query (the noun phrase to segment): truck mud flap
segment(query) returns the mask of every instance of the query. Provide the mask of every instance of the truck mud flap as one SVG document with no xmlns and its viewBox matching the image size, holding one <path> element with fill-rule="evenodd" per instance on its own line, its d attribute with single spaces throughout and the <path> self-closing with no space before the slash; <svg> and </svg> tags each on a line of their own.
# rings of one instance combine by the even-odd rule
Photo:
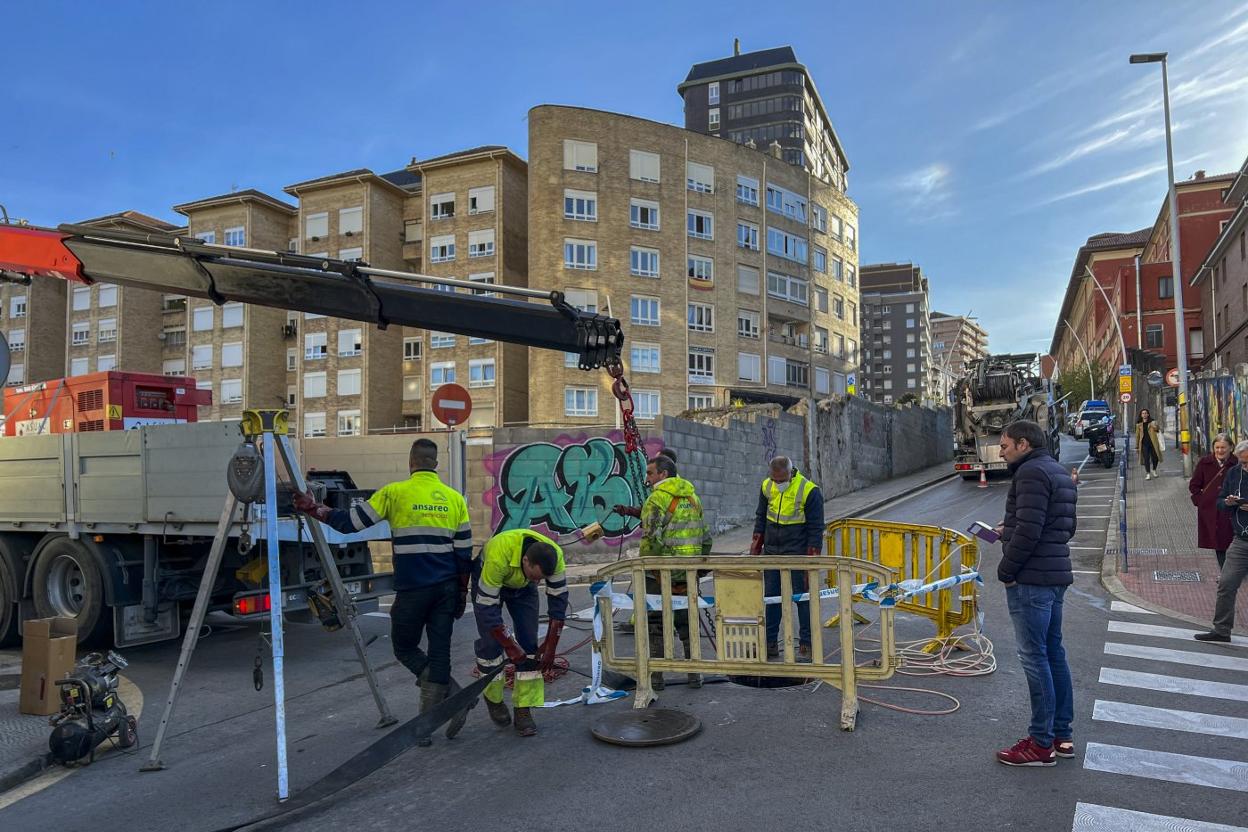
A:
<svg viewBox="0 0 1248 832">
<path fill-rule="evenodd" d="M 418 738 L 431 735 L 447 722 L 459 711 L 474 704 L 492 678 L 500 672 L 505 665 L 499 665 L 470 685 L 442 702 L 432 712 L 414 717 L 381 738 L 325 776 L 294 796 L 274 811 L 237 824 L 221 827 L 213 832 L 232 832 L 265 822 L 279 820 L 278 826 L 295 819 L 294 815 L 329 797 L 376 771 L 415 745 Z"/>
</svg>

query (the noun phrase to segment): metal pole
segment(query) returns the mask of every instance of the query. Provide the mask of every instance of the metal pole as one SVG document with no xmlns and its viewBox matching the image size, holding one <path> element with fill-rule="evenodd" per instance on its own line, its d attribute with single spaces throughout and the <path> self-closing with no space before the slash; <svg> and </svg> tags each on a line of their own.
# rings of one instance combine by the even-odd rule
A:
<svg viewBox="0 0 1248 832">
<path fill-rule="evenodd" d="M 1084 357 L 1088 369 L 1091 395 L 1091 399 L 1097 399 L 1094 374 L 1092 364 L 1086 349 L 1084 346 L 1075 329 L 1070 323 L 1068 319 L 1062 319 L 1074 337 Z"/>
<path fill-rule="evenodd" d="M 1137 328 L 1137 349 L 1142 350 L 1142 299 L 1140 277 L 1140 255 L 1134 257 L 1135 273 L 1135 293 Z"/>
<path fill-rule="evenodd" d="M 1187 339 L 1184 317 L 1184 307 L 1179 222 L 1173 160 L 1170 107 L 1168 88 L 1168 60 L 1162 56 L 1163 91 L 1168 179 L 1169 183 L 1168 193 L 1170 220 L 1173 298 L 1179 380 L 1179 399 L 1175 410 L 1180 432 L 1188 422 L 1186 410 L 1189 406 Z M 1193 468 L 1190 454 L 1180 441 L 1185 477 L 1191 478 Z"/>
<path fill-rule="evenodd" d="M 265 506 L 265 540 L 268 559 L 271 641 L 274 681 L 273 685 L 275 708 L 278 785 L 277 797 L 280 803 L 289 798 L 284 677 L 284 646 L 282 608 L 283 595 L 281 577 L 280 542 L 278 538 L 276 483 L 276 464 L 278 454 L 275 437 L 270 426 L 263 434 Z"/>
<path fill-rule="evenodd" d="M 1104 289 L 1089 268 L 1085 266 L 1085 274 L 1100 292 L 1106 303 L 1108 311 L 1114 321 L 1120 343 L 1123 365 L 1129 364 L 1123 333 L 1119 322 L 1120 312 L 1112 302 Z M 1124 433 L 1127 427 L 1128 404 L 1122 401 L 1121 405 L 1122 415 L 1122 426 Z"/>
</svg>

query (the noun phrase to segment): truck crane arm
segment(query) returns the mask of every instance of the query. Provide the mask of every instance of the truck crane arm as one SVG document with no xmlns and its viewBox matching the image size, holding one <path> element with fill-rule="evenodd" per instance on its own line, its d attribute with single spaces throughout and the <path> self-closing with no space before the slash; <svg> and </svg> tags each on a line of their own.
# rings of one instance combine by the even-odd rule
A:
<svg viewBox="0 0 1248 832">
<path fill-rule="evenodd" d="M 103 282 L 207 299 L 217 304 L 240 302 L 373 323 L 382 328 L 397 324 L 578 354 L 582 370 L 606 366 L 618 378 L 623 336 L 618 318 L 580 311 L 568 304 L 562 292 L 493 285 L 482 295 L 482 284 L 375 268 L 362 262 L 334 260 L 291 253 L 212 245 L 190 237 L 105 230 L 87 226 L 61 225 L 56 230 L 0 223 L 0 279 L 29 284 L 33 278 L 57 278 L 85 285 Z"/>
</svg>

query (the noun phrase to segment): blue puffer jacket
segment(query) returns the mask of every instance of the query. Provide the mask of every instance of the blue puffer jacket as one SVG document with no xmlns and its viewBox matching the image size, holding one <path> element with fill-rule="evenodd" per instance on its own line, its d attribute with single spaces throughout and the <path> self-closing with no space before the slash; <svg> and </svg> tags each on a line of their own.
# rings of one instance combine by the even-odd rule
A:
<svg viewBox="0 0 1248 832">
<path fill-rule="evenodd" d="M 1044 449 L 1036 449 L 1009 466 L 1013 478 L 1007 498 L 1003 537 L 1003 556 L 998 567 L 998 577 L 1001 581 L 1044 586 L 1062 586 L 1074 583 L 1068 543 L 1076 531 L 1077 489 L 1069 473 Z"/>
</svg>

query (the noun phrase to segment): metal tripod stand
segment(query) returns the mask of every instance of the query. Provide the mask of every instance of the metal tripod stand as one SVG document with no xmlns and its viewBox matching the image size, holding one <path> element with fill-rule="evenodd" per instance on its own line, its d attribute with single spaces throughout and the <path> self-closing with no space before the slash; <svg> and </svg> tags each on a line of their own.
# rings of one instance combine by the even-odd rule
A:
<svg viewBox="0 0 1248 832">
<path fill-rule="evenodd" d="M 289 797 L 286 736 L 281 568 L 279 553 L 277 501 L 276 494 L 277 460 L 280 456 L 294 486 L 301 492 L 307 492 L 308 485 L 296 462 L 287 434 L 287 412 L 283 410 L 246 410 L 241 423 L 242 434 L 248 442 L 259 445 L 263 463 L 264 522 L 268 569 L 278 772 L 277 800 L 284 801 Z M 178 695 L 200 633 L 236 512 L 241 501 L 232 493 L 228 493 L 197 594 L 166 704 L 149 759 L 140 771 L 155 771 L 163 769 L 160 752 Z M 320 524 L 311 521 L 308 525 L 325 578 L 330 582 L 336 607 L 350 634 L 380 715 L 379 729 L 396 723 L 378 686 L 373 668 L 368 660 L 359 627 L 355 603 L 346 590 Z"/>
</svg>

